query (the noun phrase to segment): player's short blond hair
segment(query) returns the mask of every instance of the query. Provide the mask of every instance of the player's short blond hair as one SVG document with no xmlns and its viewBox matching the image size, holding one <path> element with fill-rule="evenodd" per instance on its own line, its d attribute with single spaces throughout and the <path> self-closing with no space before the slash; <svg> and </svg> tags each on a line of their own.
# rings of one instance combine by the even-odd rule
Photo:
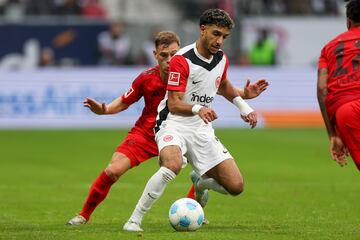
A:
<svg viewBox="0 0 360 240">
<path fill-rule="evenodd" d="M 170 31 L 161 31 L 156 35 L 154 40 L 155 46 L 156 48 L 161 45 L 169 45 L 175 42 L 176 43 L 180 46 L 180 40 L 179 36 L 175 33 Z"/>
</svg>

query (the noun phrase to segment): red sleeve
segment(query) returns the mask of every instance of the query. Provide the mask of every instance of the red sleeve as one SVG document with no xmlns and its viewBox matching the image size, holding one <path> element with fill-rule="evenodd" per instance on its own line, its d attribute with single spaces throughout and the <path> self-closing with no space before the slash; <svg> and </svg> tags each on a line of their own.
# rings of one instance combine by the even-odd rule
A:
<svg viewBox="0 0 360 240">
<path fill-rule="evenodd" d="M 143 96 L 142 87 L 143 82 L 144 78 L 142 74 L 140 74 L 133 82 L 131 87 L 127 92 L 122 95 L 122 102 L 123 102 L 130 105 L 136 102 Z"/>
<path fill-rule="evenodd" d="M 226 60 L 226 61 L 223 74 L 221 78 L 221 81 L 226 79 L 227 77 L 227 72 L 229 64 L 229 61 L 227 56 L 224 52 L 224 56 Z"/>
<path fill-rule="evenodd" d="M 322 68 L 328 68 L 328 63 L 327 58 L 325 52 L 325 47 L 324 47 L 321 52 L 321 54 L 319 58 L 318 65 L 318 70 Z"/>
<path fill-rule="evenodd" d="M 171 90 L 185 92 L 188 76 L 189 78 L 189 66 L 186 60 L 183 56 L 179 55 L 175 55 L 171 60 L 169 66 L 169 74 L 168 81 L 167 90 Z"/>
</svg>

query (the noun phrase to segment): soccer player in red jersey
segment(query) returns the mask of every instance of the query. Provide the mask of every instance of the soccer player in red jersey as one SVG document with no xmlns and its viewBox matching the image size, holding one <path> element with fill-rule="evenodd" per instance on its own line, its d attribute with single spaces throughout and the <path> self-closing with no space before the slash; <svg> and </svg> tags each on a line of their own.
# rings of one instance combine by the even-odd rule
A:
<svg viewBox="0 0 360 240">
<path fill-rule="evenodd" d="M 130 89 L 122 96 L 116 99 L 109 104 L 100 103 L 90 98 L 86 98 L 84 102 L 84 106 L 89 108 L 93 112 L 99 115 L 108 114 L 114 114 L 126 110 L 129 106 L 144 96 L 145 106 L 140 117 L 122 142 L 117 148 L 108 166 L 94 181 L 90 189 L 86 200 L 80 213 L 68 222 L 69 225 L 81 225 L 86 223 L 95 209 L 106 197 L 111 187 L 126 171 L 155 156 L 158 156 L 158 150 L 157 145 L 154 139 L 154 129 L 157 113 L 157 108 L 160 102 L 165 97 L 168 75 L 168 68 L 170 59 L 179 50 L 180 42 L 179 38 L 175 33 L 165 31 L 157 34 L 154 41 L 155 45 L 154 55 L 158 63 L 158 65 L 143 72 L 134 80 Z M 257 96 L 267 88 L 268 82 L 264 80 L 258 80 L 255 84 L 251 84 L 248 79 L 244 89 L 237 89 L 241 95 L 247 98 L 253 98 Z M 189 192 L 189 197 L 193 198 L 192 187 Z"/>
<path fill-rule="evenodd" d="M 330 150 L 331 156 L 341 167 L 347 164 L 346 157 L 349 152 L 358 169 L 360 170 L 360 67 L 360 0 L 350 0 L 346 6 L 347 25 L 348 31 L 342 33 L 326 44 L 322 50 L 318 65 L 318 77 L 317 90 L 318 100 L 327 131 L 330 142 Z"/>
</svg>

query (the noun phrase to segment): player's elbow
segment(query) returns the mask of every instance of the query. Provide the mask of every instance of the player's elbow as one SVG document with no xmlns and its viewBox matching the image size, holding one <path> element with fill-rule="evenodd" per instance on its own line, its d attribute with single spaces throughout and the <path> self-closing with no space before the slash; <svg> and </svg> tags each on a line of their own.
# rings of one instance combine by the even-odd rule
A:
<svg viewBox="0 0 360 240">
<path fill-rule="evenodd" d="M 324 100 L 326 98 L 327 94 L 327 87 L 322 86 L 318 86 L 317 89 L 317 97 L 319 101 L 322 100 Z"/>
</svg>

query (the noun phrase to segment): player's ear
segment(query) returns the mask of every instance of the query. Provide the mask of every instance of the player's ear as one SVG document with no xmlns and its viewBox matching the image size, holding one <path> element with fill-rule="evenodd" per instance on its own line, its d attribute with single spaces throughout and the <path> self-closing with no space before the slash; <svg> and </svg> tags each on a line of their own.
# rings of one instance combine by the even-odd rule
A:
<svg viewBox="0 0 360 240">
<path fill-rule="evenodd" d="M 155 51 L 157 50 L 153 50 L 153 54 L 156 59 L 157 52 Z"/>
<path fill-rule="evenodd" d="M 350 29 L 352 25 L 352 21 L 348 18 L 347 19 L 347 28 Z"/>
<path fill-rule="evenodd" d="M 200 34 L 203 35 L 205 33 L 206 27 L 205 25 L 200 25 Z"/>
</svg>

